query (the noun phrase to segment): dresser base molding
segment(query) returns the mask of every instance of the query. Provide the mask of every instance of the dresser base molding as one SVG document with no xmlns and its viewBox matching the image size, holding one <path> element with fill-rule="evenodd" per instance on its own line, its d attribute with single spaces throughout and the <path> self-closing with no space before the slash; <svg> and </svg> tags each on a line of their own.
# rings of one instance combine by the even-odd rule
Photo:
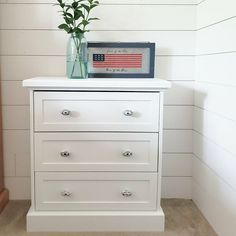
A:
<svg viewBox="0 0 236 236">
<path fill-rule="evenodd" d="M 31 207 L 27 215 L 27 231 L 30 232 L 123 232 L 157 232 L 164 231 L 164 223 L 165 219 L 162 209 L 158 211 L 137 211 L 133 212 L 109 211 L 74 211 L 34 211 Z"/>
</svg>

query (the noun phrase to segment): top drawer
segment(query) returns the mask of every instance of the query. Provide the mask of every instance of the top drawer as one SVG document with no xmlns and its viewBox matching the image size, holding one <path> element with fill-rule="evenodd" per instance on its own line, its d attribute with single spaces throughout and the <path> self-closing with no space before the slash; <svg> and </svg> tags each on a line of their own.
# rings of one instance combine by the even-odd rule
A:
<svg viewBox="0 0 236 236">
<path fill-rule="evenodd" d="M 159 124 L 159 93 L 146 93 L 124 92 L 59 92 L 54 91 L 50 92 L 34 92 L 34 107 L 35 131 L 123 131 L 158 132 Z"/>
</svg>

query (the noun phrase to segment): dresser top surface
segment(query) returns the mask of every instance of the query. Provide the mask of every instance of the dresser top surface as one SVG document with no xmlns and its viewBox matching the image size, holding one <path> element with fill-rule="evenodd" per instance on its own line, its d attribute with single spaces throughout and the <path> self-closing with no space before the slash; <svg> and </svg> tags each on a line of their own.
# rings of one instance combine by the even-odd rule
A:
<svg viewBox="0 0 236 236">
<path fill-rule="evenodd" d="M 35 90 L 85 90 L 108 91 L 123 91 L 121 90 L 130 91 L 159 91 L 167 89 L 171 87 L 171 83 L 165 80 L 160 79 L 156 78 L 152 79 L 126 79 L 122 78 L 118 79 L 108 78 L 71 79 L 63 77 L 34 77 L 36 78 L 28 79 L 23 81 L 23 86 Z"/>
</svg>

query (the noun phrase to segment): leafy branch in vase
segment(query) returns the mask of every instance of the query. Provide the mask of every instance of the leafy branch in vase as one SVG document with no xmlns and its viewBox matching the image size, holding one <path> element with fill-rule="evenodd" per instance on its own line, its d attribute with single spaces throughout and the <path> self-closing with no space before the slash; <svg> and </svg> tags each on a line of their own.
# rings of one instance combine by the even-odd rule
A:
<svg viewBox="0 0 236 236">
<path fill-rule="evenodd" d="M 82 69 L 81 62 L 79 59 L 79 57 L 81 49 L 81 41 L 85 32 L 90 32 L 87 28 L 87 26 L 92 22 L 90 21 L 98 20 L 98 18 L 90 17 L 89 17 L 92 9 L 93 9 L 99 5 L 99 1 L 95 0 L 72 0 L 74 1 L 68 3 L 67 1 L 61 0 L 57 0 L 58 4 L 54 4 L 60 6 L 61 10 L 60 13 L 61 13 L 64 20 L 64 22 L 58 26 L 58 28 L 63 30 L 72 35 L 73 40 L 76 47 L 77 54 L 74 62 L 72 71 L 71 75 L 74 75 L 73 74 L 77 60 L 79 60 Z M 82 70 L 81 73 L 82 75 Z"/>
</svg>

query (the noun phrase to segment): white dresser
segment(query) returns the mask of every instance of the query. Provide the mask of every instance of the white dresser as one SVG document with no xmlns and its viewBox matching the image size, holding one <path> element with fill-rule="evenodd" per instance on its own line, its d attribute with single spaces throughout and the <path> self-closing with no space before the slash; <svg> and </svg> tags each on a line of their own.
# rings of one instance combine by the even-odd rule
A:
<svg viewBox="0 0 236 236">
<path fill-rule="evenodd" d="M 30 88 L 31 124 L 31 164 L 32 200 L 31 207 L 27 215 L 27 231 L 34 231 L 77 232 L 89 231 L 164 231 L 164 214 L 160 205 L 161 184 L 163 91 L 170 87 L 170 83 L 166 81 L 157 79 L 96 79 L 74 80 L 65 78 L 39 77 L 23 81 L 23 86 Z"/>
</svg>

